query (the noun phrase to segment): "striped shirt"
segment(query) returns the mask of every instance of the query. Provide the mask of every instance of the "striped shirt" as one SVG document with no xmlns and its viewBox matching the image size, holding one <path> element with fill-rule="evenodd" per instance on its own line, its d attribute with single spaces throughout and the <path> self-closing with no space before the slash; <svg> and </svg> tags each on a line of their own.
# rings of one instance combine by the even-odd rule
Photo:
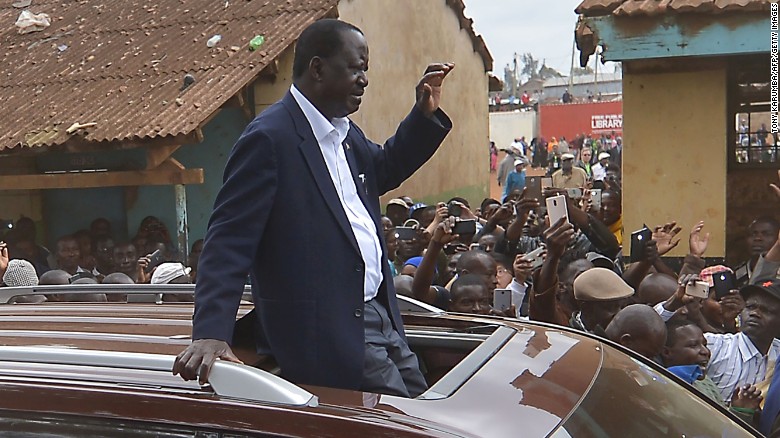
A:
<svg viewBox="0 0 780 438">
<path fill-rule="evenodd" d="M 734 334 L 724 334 L 704 333 L 711 353 L 711 357 L 705 373 L 718 387 L 723 400 L 729 402 L 734 391 L 737 387 L 748 384 L 756 384 L 763 381 L 766 377 L 767 369 L 770 364 L 774 366 L 780 354 L 780 339 L 775 339 L 772 344 L 767 355 L 763 356 L 748 337 L 742 333 Z"/>
</svg>

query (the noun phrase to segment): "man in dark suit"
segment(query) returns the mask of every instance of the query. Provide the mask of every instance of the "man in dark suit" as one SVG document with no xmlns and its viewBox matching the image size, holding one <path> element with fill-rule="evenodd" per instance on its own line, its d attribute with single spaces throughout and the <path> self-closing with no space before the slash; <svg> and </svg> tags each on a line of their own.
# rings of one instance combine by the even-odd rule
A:
<svg viewBox="0 0 780 438">
<path fill-rule="evenodd" d="M 416 88 L 416 105 L 383 147 L 368 141 L 360 129 L 345 117 L 358 109 L 367 84 L 368 48 L 361 30 L 347 23 L 331 19 L 315 22 L 302 33 L 296 45 L 292 88 L 283 98 L 256 118 L 245 130 L 226 163 L 223 186 L 216 199 L 199 264 L 193 323 L 193 343 L 177 357 L 173 372 L 189 380 L 198 377 L 204 383 L 215 359 L 238 361 L 229 347 L 246 274 L 250 274 L 257 314 L 256 333 L 266 341 L 260 352 L 273 354 L 284 376 L 292 382 L 410 396 L 419 395 L 427 387 L 416 359 L 406 343 L 381 230 L 378 196 L 400 185 L 431 157 L 451 128 L 451 122 L 439 108 L 442 82 L 454 64 L 430 64 Z"/>
</svg>

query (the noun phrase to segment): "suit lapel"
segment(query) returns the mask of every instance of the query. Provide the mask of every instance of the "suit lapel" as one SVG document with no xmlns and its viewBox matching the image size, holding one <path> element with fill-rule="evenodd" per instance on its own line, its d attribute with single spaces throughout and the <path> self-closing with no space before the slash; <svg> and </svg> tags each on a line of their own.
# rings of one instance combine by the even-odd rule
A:
<svg viewBox="0 0 780 438">
<path fill-rule="evenodd" d="M 376 219 L 371 214 L 371 210 L 367 192 L 366 175 L 361 173 L 360 167 L 358 166 L 354 148 L 357 139 L 354 136 L 350 135 L 353 131 L 351 128 L 343 145 L 345 150 L 345 154 L 357 192 L 364 206 L 376 223 Z"/>
<path fill-rule="evenodd" d="M 298 146 L 303 156 L 321 194 L 326 204 L 338 223 L 339 227 L 358 252 L 359 248 L 355 237 L 340 201 L 318 143 L 305 116 L 289 91 L 282 100 L 285 105 L 291 113 L 296 129 L 302 140 Z"/>
</svg>

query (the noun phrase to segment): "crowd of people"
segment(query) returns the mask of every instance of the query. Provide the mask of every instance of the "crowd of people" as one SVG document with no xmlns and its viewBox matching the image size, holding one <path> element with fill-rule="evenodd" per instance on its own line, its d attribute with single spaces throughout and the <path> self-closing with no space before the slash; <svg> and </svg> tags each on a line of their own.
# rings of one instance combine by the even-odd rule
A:
<svg viewBox="0 0 780 438">
<path fill-rule="evenodd" d="M 142 220 L 134 237 L 127 241 L 118 241 L 114 239 L 110 221 L 104 218 L 98 218 L 91 222 L 90 230 L 82 230 L 58 238 L 52 251 L 37 243 L 35 225 L 32 219 L 22 216 L 5 235 L 0 237 L 0 277 L 4 286 L 66 285 L 71 284 L 134 284 L 138 283 L 165 284 L 195 283 L 198 259 L 203 247 L 203 240 L 194 241 L 186 265 L 180 262 L 166 226 L 156 217 L 148 216 Z M 39 302 L 48 300 L 66 300 L 105 301 L 113 298 L 99 293 L 98 295 L 24 296 L 15 298 L 16 302 Z"/>
<path fill-rule="evenodd" d="M 705 256 L 710 238 L 704 222 L 688 225 L 688 253 L 678 273 L 661 258 L 681 243 L 683 226 L 674 222 L 655 226 L 637 258 L 628 264 L 624 264 L 619 172 L 607 158 L 606 171 L 615 173 L 614 178 L 604 180 L 602 204 L 596 209 L 586 192 L 596 184 L 591 175 L 580 198 L 572 197 L 566 188 L 544 187 L 543 196 L 565 195 L 569 219 L 549 224 L 544 199 L 530 198 L 527 188 L 511 190 L 505 200 L 486 199 L 476 207 L 460 197 L 434 205 L 419 204 L 404 196 L 388 202 L 383 222 L 396 291 L 449 311 L 487 315 L 502 315 L 563 325 L 610 339 L 658 363 L 767 433 L 780 427 L 780 373 L 775 373 L 780 355 L 780 223 L 772 217 L 759 217 L 749 225 L 747 241 L 752 257 L 737 266 L 706 266 Z M 510 290 L 512 299 L 510 308 L 496 308 L 496 290 Z M 726 273 L 734 280 L 725 295 L 719 295 L 713 283 Z M 690 288 L 705 282 L 706 296 L 696 298 Z M 530 254 L 540 247 L 545 254 L 541 263 L 535 264 Z M 461 224 L 473 222 L 476 226 L 470 230 Z M 780 201 L 780 189 L 772 185 Z"/>
</svg>

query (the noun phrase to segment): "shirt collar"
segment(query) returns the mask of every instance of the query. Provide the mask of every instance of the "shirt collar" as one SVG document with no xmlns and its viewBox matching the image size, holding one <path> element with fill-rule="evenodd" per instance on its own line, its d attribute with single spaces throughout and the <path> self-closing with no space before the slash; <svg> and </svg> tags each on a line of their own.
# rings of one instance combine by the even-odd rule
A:
<svg viewBox="0 0 780 438">
<path fill-rule="evenodd" d="M 292 95 L 304 114 L 312 129 L 313 134 L 318 142 L 323 140 L 334 131 L 338 134 L 340 141 L 344 140 L 349 129 L 349 120 L 345 117 L 328 120 L 293 84 L 290 90 Z"/>
<path fill-rule="evenodd" d="M 741 332 L 737 334 L 738 342 L 738 346 L 743 362 L 745 362 L 754 357 L 762 358 L 763 357 L 753 343 L 744 333 Z"/>
</svg>

